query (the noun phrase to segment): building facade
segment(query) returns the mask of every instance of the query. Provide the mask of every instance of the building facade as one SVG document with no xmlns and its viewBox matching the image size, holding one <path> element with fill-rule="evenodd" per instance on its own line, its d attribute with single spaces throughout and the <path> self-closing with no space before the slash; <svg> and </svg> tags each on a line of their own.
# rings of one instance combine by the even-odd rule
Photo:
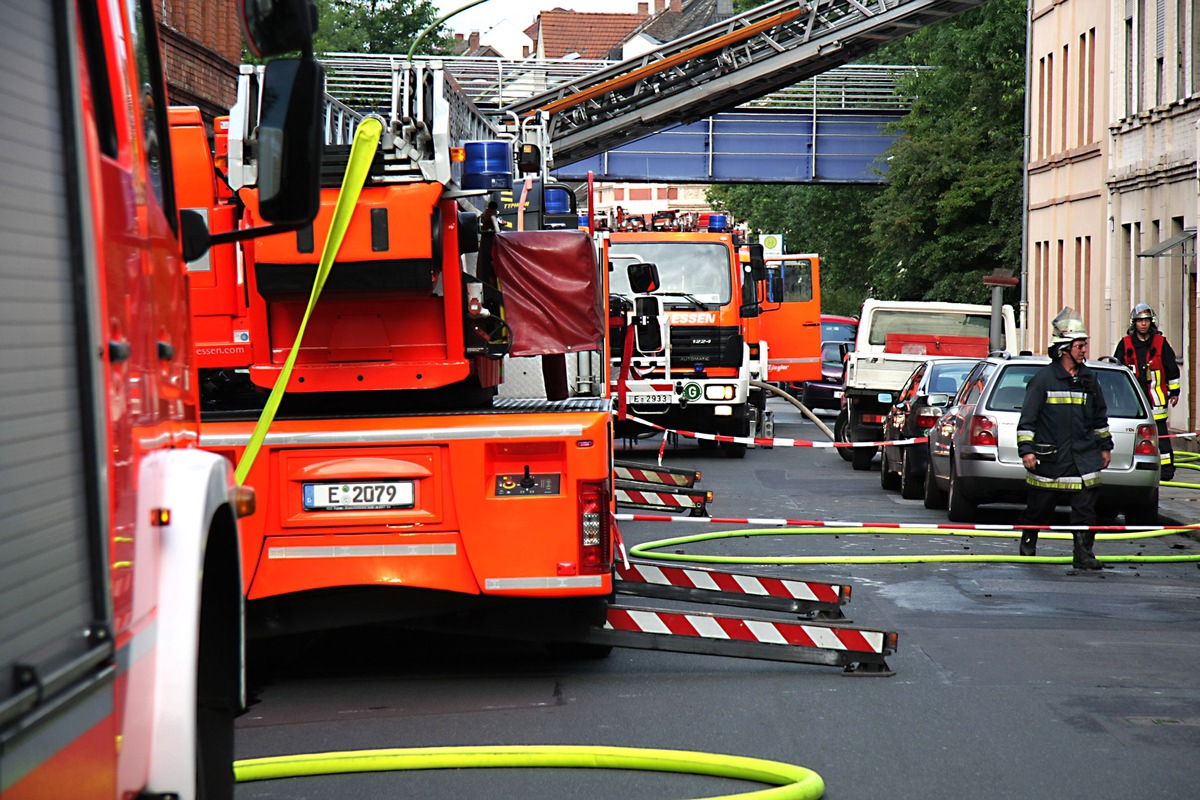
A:
<svg viewBox="0 0 1200 800">
<path fill-rule="evenodd" d="M 242 60 L 242 36 L 236 0 L 160 0 L 159 14 L 164 63 L 167 78 L 169 102 L 174 105 L 190 105 L 199 107 L 206 126 L 211 134 L 213 117 L 227 114 L 236 99 L 237 69 Z"/>
<path fill-rule="evenodd" d="M 1183 373 L 1184 401 L 1172 411 L 1169 423 L 1173 431 L 1197 429 L 1196 397 L 1200 392 L 1196 372 L 1198 300 L 1196 271 L 1197 229 L 1200 205 L 1200 0 L 1032 0 L 1030 7 L 1028 106 L 1028 206 L 1023 300 L 1026 349 L 1045 352 L 1050 319 L 1066 304 L 1080 310 L 1091 334 L 1092 358 L 1111 354 L 1128 327 L 1129 309 L 1138 302 L 1149 302 L 1158 312 L 1159 324 L 1177 352 Z"/>
</svg>

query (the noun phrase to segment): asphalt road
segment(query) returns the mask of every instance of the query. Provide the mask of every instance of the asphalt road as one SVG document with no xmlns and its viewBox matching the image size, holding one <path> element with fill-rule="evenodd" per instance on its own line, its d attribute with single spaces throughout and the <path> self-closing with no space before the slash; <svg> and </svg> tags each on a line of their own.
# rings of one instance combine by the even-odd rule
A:
<svg viewBox="0 0 1200 800">
<path fill-rule="evenodd" d="M 1195 796 L 1200 780 L 1200 571 L 1195 563 L 1121 565 L 1101 573 L 1074 574 L 1065 566 L 1014 564 L 922 564 L 771 566 L 744 568 L 773 575 L 853 584 L 855 594 L 846 611 L 856 625 L 899 632 L 899 651 L 888 658 L 894 677 L 848 677 L 836 668 L 621 649 L 601 660 L 558 659 L 533 646 L 408 632 L 386 627 L 333 632 L 276 643 L 270 650 L 276 667 L 254 673 L 255 705 L 238 721 L 238 758 L 373 748 L 517 744 L 613 745 L 687 750 L 757 757 L 806 766 L 823 776 L 826 798 L 1143 798 Z M 944 514 L 879 489 L 878 470 L 855 472 L 829 449 L 785 448 L 751 450 L 742 460 L 727 459 L 687 441 L 667 450 L 663 463 L 700 468 L 717 516 L 944 523 Z M 612 770 L 472 769 L 328 776 L 242 784 L 236 797 L 245 798 L 668 798 L 707 797 L 764 788 L 731 779 Z M 688 546 L 688 551 L 758 556 L 1013 552 L 1016 540 L 898 534 L 796 535 L 781 533 Z M 1097 553 L 1200 554 L 1195 539 L 1176 537 L 1097 544 Z M 620 527 L 630 544 L 732 526 L 629 522 Z M 818 429 L 780 403 L 776 435 L 820 440 Z M 654 459 L 659 441 L 646 440 L 619 457 Z M 1012 523 L 1016 507 L 998 507 L 984 512 L 987 522 Z M 1069 553 L 1069 543 L 1042 541 L 1039 551 Z"/>
</svg>

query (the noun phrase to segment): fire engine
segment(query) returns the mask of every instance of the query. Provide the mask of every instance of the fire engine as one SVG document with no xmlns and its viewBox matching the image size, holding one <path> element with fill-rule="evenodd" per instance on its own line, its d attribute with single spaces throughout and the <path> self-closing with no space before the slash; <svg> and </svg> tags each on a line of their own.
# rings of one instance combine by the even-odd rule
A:
<svg viewBox="0 0 1200 800">
<path fill-rule="evenodd" d="M 174 195 L 165 85 L 154 3 L 125 0 L 34 3 L 3 0 L 0 60 L 5 69 L 5 210 L 0 219 L 0 296 L 6 332 L 0 347 L 0 384 L 4 398 L 0 437 L 0 516 L 0 791 L 5 799 L 232 797 L 233 716 L 242 705 L 242 601 L 236 518 L 252 509 L 252 496 L 236 486 L 228 461 L 200 449 L 197 394 L 181 243 L 194 255 L 203 248 L 203 219 L 180 215 Z M 258 156 L 276 168 L 280 198 L 265 216 L 280 223 L 298 223 L 311 180 L 283 150 L 293 146 L 290 129 L 280 127 Z M 277 112 L 292 113 L 308 139 L 303 110 L 278 81 L 282 68 L 303 101 L 306 75 L 311 118 L 318 67 L 310 56 L 268 66 Z M 302 23 L 284 49 L 306 49 L 307 3 L 271 3 L 275 27 L 291 17 Z M 262 30 L 262 6 L 246 0 L 248 30 Z"/>
</svg>

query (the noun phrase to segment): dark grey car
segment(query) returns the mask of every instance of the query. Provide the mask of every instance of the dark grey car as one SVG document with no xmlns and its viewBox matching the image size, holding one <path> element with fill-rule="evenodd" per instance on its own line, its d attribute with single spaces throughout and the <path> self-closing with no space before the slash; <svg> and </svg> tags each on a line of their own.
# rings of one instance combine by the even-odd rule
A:
<svg viewBox="0 0 1200 800">
<path fill-rule="evenodd" d="M 925 437 L 930 429 L 935 425 L 972 368 L 980 361 L 976 358 L 933 358 L 919 364 L 908 378 L 884 421 L 882 440 L 895 441 Z M 886 490 L 899 489 L 904 499 L 919 499 L 923 497 L 925 472 L 928 461 L 928 443 L 922 442 L 908 445 L 884 445 L 881 449 L 880 486 Z"/>
</svg>

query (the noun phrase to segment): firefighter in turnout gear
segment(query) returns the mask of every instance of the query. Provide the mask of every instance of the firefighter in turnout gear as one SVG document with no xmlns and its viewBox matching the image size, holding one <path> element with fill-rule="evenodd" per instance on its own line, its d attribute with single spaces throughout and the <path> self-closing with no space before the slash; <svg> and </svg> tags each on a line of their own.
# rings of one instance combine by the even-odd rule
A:
<svg viewBox="0 0 1200 800">
<path fill-rule="evenodd" d="M 1028 501 L 1017 525 L 1045 525 L 1051 523 L 1058 500 L 1070 501 L 1070 525 L 1093 526 L 1102 470 L 1109 465 L 1113 446 L 1107 418 L 1107 406 L 1095 374 L 1086 365 L 1088 334 L 1082 322 L 1068 306 L 1052 322 L 1051 363 L 1035 374 L 1028 384 L 1017 431 L 1018 449 L 1027 472 Z M 1073 566 L 1078 569 L 1101 569 L 1101 564 L 1093 555 L 1094 531 L 1074 531 Z M 1036 555 L 1037 529 L 1023 530 L 1020 548 L 1021 555 Z"/>
<path fill-rule="evenodd" d="M 1158 427 L 1162 481 L 1174 478 L 1175 468 L 1167 423 L 1168 405 L 1176 406 L 1180 397 L 1180 371 L 1173 348 L 1158 329 L 1155 311 L 1147 303 L 1139 303 L 1131 310 L 1128 332 L 1117 345 L 1114 357 L 1132 370 L 1150 401 L 1154 418 Z"/>
</svg>

